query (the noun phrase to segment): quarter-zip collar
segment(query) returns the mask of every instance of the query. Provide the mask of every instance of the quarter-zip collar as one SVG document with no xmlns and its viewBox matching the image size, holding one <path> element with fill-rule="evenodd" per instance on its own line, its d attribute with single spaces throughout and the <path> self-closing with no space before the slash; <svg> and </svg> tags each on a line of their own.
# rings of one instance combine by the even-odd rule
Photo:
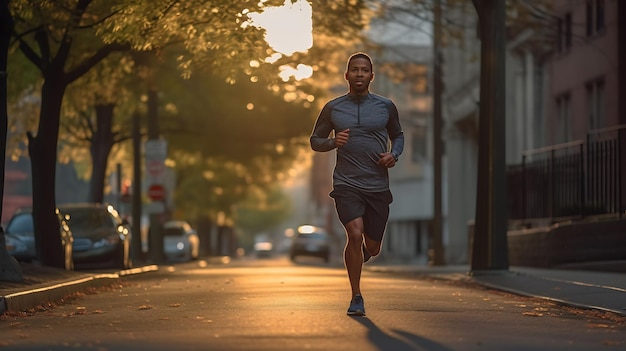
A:
<svg viewBox="0 0 626 351">
<path fill-rule="evenodd" d="M 366 100 L 370 98 L 370 93 L 368 92 L 368 93 L 363 95 L 348 93 L 348 95 L 349 99 L 357 104 L 357 124 L 360 125 L 360 113 L 361 103 Z"/>
</svg>

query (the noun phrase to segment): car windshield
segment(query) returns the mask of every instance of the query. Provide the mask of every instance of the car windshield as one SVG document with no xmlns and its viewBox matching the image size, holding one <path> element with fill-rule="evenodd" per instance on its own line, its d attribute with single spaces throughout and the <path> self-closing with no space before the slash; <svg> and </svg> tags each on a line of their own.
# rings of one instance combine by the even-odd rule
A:
<svg viewBox="0 0 626 351">
<path fill-rule="evenodd" d="M 64 212 L 70 215 L 69 223 L 72 231 L 81 232 L 87 232 L 99 228 L 108 228 L 113 227 L 113 223 L 110 219 L 105 210 L 94 208 L 76 208 L 74 209 L 65 209 Z"/>
<path fill-rule="evenodd" d="M 182 229 L 184 228 L 177 227 L 174 227 L 170 228 L 164 228 L 164 235 L 167 236 L 183 236 L 185 233 L 186 232 Z"/>
<path fill-rule="evenodd" d="M 17 214 L 10 222 L 7 227 L 7 233 L 29 233 L 34 232 L 34 229 L 32 215 L 29 213 L 24 213 L 22 214 Z"/>
<path fill-rule="evenodd" d="M 300 234 L 300 236 L 307 239 L 316 240 L 325 240 L 326 238 L 326 234 L 322 233 L 317 233 L 313 232 L 315 233 Z"/>
</svg>

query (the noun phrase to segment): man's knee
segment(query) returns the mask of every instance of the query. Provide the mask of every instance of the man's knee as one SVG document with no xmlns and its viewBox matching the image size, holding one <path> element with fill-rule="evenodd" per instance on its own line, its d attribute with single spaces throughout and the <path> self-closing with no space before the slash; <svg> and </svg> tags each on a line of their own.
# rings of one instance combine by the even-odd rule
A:
<svg viewBox="0 0 626 351">
<path fill-rule="evenodd" d="M 352 244 L 356 245 L 357 244 L 360 246 L 363 239 L 363 230 L 362 219 L 358 218 L 350 222 L 345 225 L 345 228 L 348 241 L 348 244 Z"/>
<path fill-rule="evenodd" d="M 346 230 L 347 238 L 349 246 L 350 245 L 356 245 L 360 246 L 363 240 L 363 236 L 361 232 L 358 230 Z"/>
</svg>

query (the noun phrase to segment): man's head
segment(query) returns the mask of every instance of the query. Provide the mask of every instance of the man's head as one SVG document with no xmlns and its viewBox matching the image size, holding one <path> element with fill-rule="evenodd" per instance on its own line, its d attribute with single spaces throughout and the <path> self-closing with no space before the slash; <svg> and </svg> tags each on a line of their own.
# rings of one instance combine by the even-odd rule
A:
<svg viewBox="0 0 626 351">
<path fill-rule="evenodd" d="M 370 83 L 374 77 L 372 60 L 366 53 L 358 52 L 349 57 L 345 74 L 345 79 L 349 82 L 350 93 L 361 95 L 368 93 Z"/>
</svg>

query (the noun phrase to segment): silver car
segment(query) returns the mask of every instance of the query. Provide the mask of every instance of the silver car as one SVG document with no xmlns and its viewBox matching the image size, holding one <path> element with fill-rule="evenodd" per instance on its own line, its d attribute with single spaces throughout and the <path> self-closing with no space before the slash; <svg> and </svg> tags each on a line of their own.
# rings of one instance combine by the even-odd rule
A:
<svg viewBox="0 0 626 351">
<path fill-rule="evenodd" d="M 199 256 L 199 238 L 197 232 L 192 228 L 188 222 L 179 220 L 172 220 L 164 223 L 163 228 L 164 250 L 165 255 L 168 260 L 183 261 L 196 260 Z"/>
</svg>

